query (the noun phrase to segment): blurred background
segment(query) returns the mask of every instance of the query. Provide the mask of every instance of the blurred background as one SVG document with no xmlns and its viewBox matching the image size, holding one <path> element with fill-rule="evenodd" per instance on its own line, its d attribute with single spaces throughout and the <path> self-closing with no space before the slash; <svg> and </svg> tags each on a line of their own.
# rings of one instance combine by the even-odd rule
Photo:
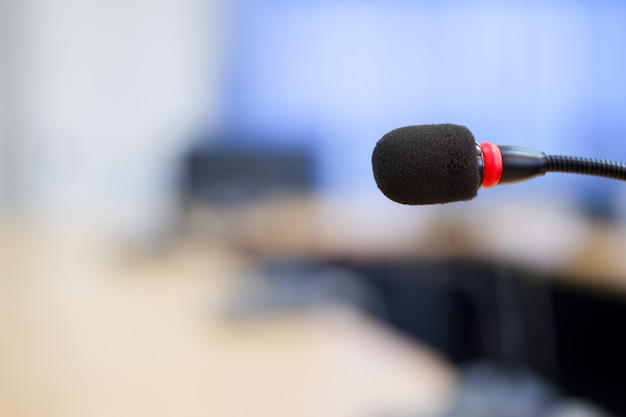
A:
<svg viewBox="0 0 626 417">
<path fill-rule="evenodd" d="M 352 416 L 357 417 L 626 416 L 626 340 L 620 327 L 626 320 L 626 187 L 617 181 L 556 174 L 524 183 L 482 190 L 474 201 L 440 206 L 408 207 L 390 202 L 377 190 L 371 170 L 371 153 L 378 138 L 394 128 L 415 124 L 452 123 L 467 125 L 478 140 L 527 147 L 551 153 L 626 161 L 626 51 L 626 3 L 610 0 L 551 1 L 261 0 L 6 0 L 0 3 L 0 414 L 14 416 Z"/>
</svg>

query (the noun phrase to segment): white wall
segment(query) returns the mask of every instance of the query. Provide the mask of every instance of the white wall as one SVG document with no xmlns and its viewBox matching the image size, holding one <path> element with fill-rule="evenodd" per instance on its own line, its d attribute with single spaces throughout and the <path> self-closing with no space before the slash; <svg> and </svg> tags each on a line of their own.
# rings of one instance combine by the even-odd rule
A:
<svg viewBox="0 0 626 417">
<path fill-rule="evenodd" d="M 217 88 L 221 39 L 219 0 L 9 0 L 10 14 L 5 14 L 12 23 L 4 42 L 10 62 L 5 62 L 1 85 L 11 91 L 4 101 L 4 117 L 12 121 L 3 128 L 1 149 L 5 151 L 1 159 L 12 161 L 2 172 L 5 201 L 10 198 L 13 207 L 36 216 L 51 217 L 68 215 L 97 218 L 127 234 L 151 234 L 164 225 L 172 203 L 171 185 L 175 174 L 175 162 L 195 132 L 211 120 L 216 104 L 213 93 Z"/>
</svg>

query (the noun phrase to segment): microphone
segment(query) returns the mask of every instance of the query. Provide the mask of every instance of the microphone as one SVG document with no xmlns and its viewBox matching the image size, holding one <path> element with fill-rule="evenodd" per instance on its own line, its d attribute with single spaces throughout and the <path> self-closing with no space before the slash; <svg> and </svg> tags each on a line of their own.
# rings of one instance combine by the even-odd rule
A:
<svg viewBox="0 0 626 417">
<path fill-rule="evenodd" d="M 378 140 L 372 155 L 373 174 L 378 187 L 388 198 L 398 203 L 412 205 L 438 204 L 469 200 L 475 197 L 480 187 L 488 188 L 496 185 L 513 183 L 541 176 L 548 172 L 562 172 L 607 177 L 626 181 L 626 164 L 590 158 L 546 155 L 542 152 L 515 146 L 500 146 L 487 142 L 477 143 L 469 129 L 463 126 L 452 124 L 433 124 L 402 127 L 391 131 Z"/>
</svg>

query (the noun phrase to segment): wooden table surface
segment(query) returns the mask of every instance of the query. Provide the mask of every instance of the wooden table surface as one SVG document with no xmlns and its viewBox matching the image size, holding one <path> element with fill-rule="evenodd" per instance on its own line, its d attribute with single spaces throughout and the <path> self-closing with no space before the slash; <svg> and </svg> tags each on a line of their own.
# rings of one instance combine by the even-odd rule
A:
<svg viewBox="0 0 626 417">
<path fill-rule="evenodd" d="M 25 221 L 11 221 L 0 226 L 0 415 L 13 417 L 186 416 L 289 416 L 377 416 L 428 413 L 444 408 L 455 391 L 456 371 L 429 349 L 405 339 L 373 320 L 345 307 L 239 321 L 224 319 L 222 306 L 233 288 L 235 272 L 249 261 L 219 246 L 180 242 L 158 253 L 146 254 L 125 250 L 101 235 L 74 223 L 36 224 Z"/>
</svg>

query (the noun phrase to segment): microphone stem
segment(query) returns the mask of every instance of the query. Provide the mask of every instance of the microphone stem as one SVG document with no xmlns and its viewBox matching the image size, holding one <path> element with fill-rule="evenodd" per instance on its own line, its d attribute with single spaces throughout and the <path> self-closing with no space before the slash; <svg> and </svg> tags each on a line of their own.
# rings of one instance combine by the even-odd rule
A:
<svg viewBox="0 0 626 417">
<path fill-rule="evenodd" d="M 626 181 L 626 164 L 618 162 L 590 158 L 563 156 L 547 155 L 546 158 L 547 161 L 546 172 L 558 172 L 580 174 L 604 177 Z"/>
</svg>

